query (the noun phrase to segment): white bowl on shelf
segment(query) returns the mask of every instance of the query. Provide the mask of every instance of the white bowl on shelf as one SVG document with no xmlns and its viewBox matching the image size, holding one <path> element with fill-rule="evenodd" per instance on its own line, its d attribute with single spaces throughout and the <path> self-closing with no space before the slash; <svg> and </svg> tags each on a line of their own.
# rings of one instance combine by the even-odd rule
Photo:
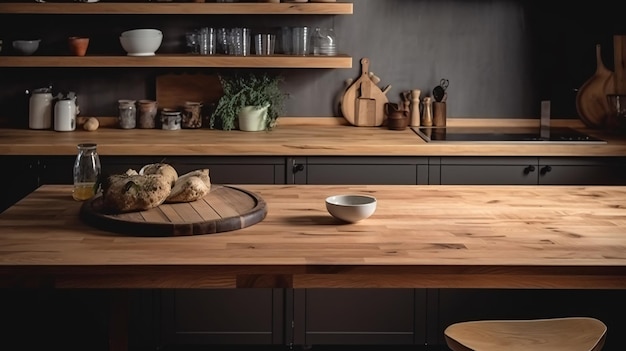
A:
<svg viewBox="0 0 626 351">
<path fill-rule="evenodd" d="M 327 210 L 332 216 L 342 221 L 350 223 L 354 223 L 370 217 L 375 212 L 377 204 L 377 200 L 374 196 L 366 195 L 346 194 L 348 195 L 335 195 L 327 197 L 325 201 Z"/>
<path fill-rule="evenodd" d="M 15 40 L 11 43 L 15 51 L 20 54 L 26 56 L 34 54 L 37 50 L 38 50 L 41 39 L 36 39 L 38 40 Z"/>
<path fill-rule="evenodd" d="M 137 37 L 133 36 L 120 36 L 120 41 L 122 48 L 126 51 L 128 56 L 154 56 L 156 51 L 158 50 L 162 42 L 162 36 L 147 36 L 143 37 L 141 36 Z"/>
<path fill-rule="evenodd" d="M 163 35 L 161 31 L 157 29 L 153 29 L 147 28 L 145 29 L 134 29 L 125 31 L 121 33 L 122 38 L 123 37 L 151 37 L 162 36 Z"/>
</svg>

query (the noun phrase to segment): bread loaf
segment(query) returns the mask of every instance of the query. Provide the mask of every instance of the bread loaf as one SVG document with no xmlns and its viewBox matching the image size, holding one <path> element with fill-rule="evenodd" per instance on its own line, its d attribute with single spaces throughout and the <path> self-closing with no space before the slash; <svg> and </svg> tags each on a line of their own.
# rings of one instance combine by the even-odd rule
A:
<svg viewBox="0 0 626 351">
<path fill-rule="evenodd" d="M 211 184 L 208 169 L 202 169 L 200 170 L 196 170 L 185 174 L 181 176 L 176 180 L 175 184 L 166 200 L 167 203 L 188 202 L 199 200 L 209 193 Z"/>
<path fill-rule="evenodd" d="M 161 205 L 169 195 L 171 191 L 171 187 L 170 178 L 160 174 L 151 174 L 145 175 L 133 174 L 130 169 L 126 174 L 113 175 L 106 178 L 102 185 L 103 193 L 103 202 L 106 208 L 114 212 L 126 212 L 147 210 Z"/>
</svg>

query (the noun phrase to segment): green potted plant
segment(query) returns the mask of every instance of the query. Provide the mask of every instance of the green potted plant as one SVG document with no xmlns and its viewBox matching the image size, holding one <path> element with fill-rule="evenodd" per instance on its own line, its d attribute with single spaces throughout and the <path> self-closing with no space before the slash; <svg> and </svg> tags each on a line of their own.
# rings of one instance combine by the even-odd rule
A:
<svg viewBox="0 0 626 351">
<path fill-rule="evenodd" d="M 243 130 L 271 130 L 276 124 L 277 119 L 283 111 L 286 94 L 281 91 L 279 85 L 284 79 L 280 76 L 272 76 L 264 74 L 256 74 L 225 76 L 219 75 L 219 79 L 223 89 L 223 95 L 219 100 L 214 111 L 210 116 L 209 127 L 215 129 L 231 130 L 239 127 Z M 249 127 L 249 122 L 243 122 L 243 118 L 248 118 L 245 114 L 246 112 L 257 115 L 260 120 L 255 123 L 257 128 Z"/>
</svg>

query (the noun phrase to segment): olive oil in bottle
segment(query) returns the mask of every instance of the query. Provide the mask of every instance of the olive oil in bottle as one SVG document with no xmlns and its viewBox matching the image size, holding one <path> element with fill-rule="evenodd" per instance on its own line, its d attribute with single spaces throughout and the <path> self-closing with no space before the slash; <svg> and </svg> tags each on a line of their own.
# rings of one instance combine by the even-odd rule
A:
<svg viewBox="0 0 626 351">
<path fill-rule="evenodd" d="M 73 169 L 73 176 L 74 186 L 72 195 L 75 200 L 80 201 L 88 200 L 95 195 L 95 186 L 101 171 L 101 166 L 97 150 L 97 145 L 92 143 L 78 144 L 78 152 Z"/>
</svg>

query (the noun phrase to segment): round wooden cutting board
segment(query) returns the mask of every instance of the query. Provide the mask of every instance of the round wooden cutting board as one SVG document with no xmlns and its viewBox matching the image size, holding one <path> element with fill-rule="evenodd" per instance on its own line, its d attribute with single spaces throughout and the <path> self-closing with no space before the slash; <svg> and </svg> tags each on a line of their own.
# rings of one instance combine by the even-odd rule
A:
<svg viewBox="0 0 626 351">
<path fill-rule="evenodd" d="M 260 222 L 264 219 L 267 213 L 267 207 L 265 202 L 258 194 L 235 187 L 211 184 L 211 192 L 202 199 L 186 203 L 164 204 L 150 210 L 116 214 L 108 213 L 104 210 L 102 196 L 99 195 L 83 203 L 80 212 L 81 219 L 87 223 L 99 229 L 135 236 L 161 237 L 168 236 L 184 236 L 217 233 L 231 231 L 247 227 Z"/>
</svg>

